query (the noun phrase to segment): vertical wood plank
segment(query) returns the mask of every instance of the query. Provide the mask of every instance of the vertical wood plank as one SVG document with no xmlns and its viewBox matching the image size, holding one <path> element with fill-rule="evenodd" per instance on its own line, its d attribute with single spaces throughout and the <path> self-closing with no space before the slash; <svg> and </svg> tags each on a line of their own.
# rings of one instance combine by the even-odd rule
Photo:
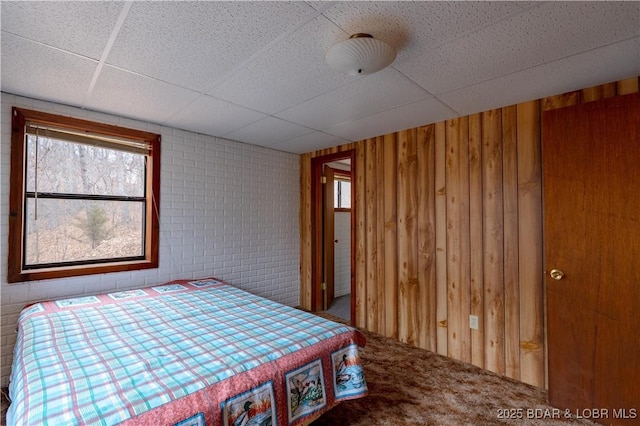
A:
<svg viewBox="0 0 640 426">
<path fill-rule="evenodd" d="M 617 88 L 616 83 L 608 83 L 605 84 L 583 89 L 581 99 L 582 103 L 587 102 L 594 101 L 605 98 L 616 96 L 617 92 Z"/>
<path fill-rule="evenodd" d="M 574 91 L 563 94 L 547 97 L 542 99 L 542 110 L 544 111 L 572 105 L 578 105 L 581 101 L 581 91 Z"/>
<path fill-rule="evenodd" d="M 398 269 L 397 262 L 398 258 L 397 249 L 397 159 L 398 152 L 397 141 L 397 133 L 384 136 L 383 146 L 384 158 L 384 240 L 384 271 L 385 293 L 385 335 L 389 337 L 398 338 Z"/>
<path fill-rule="evenodd" d="M 384 137 L 378 137 L 376 140 L 376 233 L 377 255 L 377 287 L 378 313 L 377 317 L 378 323 L 378 333 L 382 334 L 386 333 L 386 295 L 388 283 L 384 280 L 385 274 L 385 219 L 384 214 L 385 210 L 384 197 L 385 169 L 384 162 L 385 162 L 384 149 Z"/>
<path fill-rule="evenodd" d="M 484 367 L 485 346 L 484 303 L 484 290 L 483 285 L 484 279 L 483 266 L 483 188 L 482 165 L 482 126 L 480 113 L 469 116 L 469 181 L 470 247 L 470 315 L 478 316 L 479 328 L 471 331 L 471 363 L 480 367 Z"/>
<path fill-rule="evenodd" d="M 448 353 L 450 357 L 466 362 L 471 362 L 470 333 L 468 323 L 470 301 L 469 234 L 469 180 L 468 157 L 468 117 L 463 117 L 446 121 L 446 143 L 447 153 L 446 162 L 447 218 L 446 222 L 447 236 L 448 318 Z"/>
<path fill-rule="evenodd" d="M 376 165 L 376 139 L 369 139 L 365 141 L 365 199 L 366 209 L 365 216 L 366 238 L 365 249 L 366 247 L 366 277 L 367 323 L 367 329 L 373 332 L 378 332 L 378 303 L 377 272 L 377 231 L 376 226 L 377 222 L 376 213 L 377 206 L 376 193 L 377 186 Z"/>
<path fill-rule="evenodd" d="M 300 158 L 300 208 L 299 219 L 301 246 L 300 271 L 300 305 L 302 309 L 311 310 L 312 257 L 312 249 L 311 245 L 312 239 L 311 216 L 311 154 L 303 154 Z"/>
<path fill-rule="evenodd" d="M 446 125 L 444 121 L 434 124 L 435 138 L 435 154 L 434 175 L 436 192 L 435 197 L 435 219 L 436 227 L 435 231 L 436 245 L 436 318 L 437 322 L 436 339 L 436 352 L 445 357 L 448 353 L 448 316 L 447 307 L 448 303 L 447 264 L 446 211 L 447 205 L 446 182 Z"/>
<path fill-rule="evenodd" d="M 545 386 L 544 353 L 544 323 L 543 316 L 544 308 L 543 289 L 542 238 L 542 196 L 541 173 L 541 141 L 540 104 L 537 100 L 517 105 L 518 190 L 519 270 L 520 294 L 520 348 L 521 380 L 526 383 L 541 387 Z"/>
<path fill-rule="evenodd" d="M 482 113 L 482 130 L 483 196 L 483 226 L 484 238 L 483 242 L 484 266 L 484 314 L 485 336 L 485 367 L 500 374 L 504 374 L 505 325 L 504 320 L 504 262 L 503 245 L 504 238 L 502 178 L 502 135 L 501 110 L 493 110 Z"/>
<path fill-rule="evenodd" d="M 418 346 L 435 352 L 436 342 L 436 298 L 435 275 L 435 193 L 434 168 L 435 155 L 434 136 L 434 125 L 418 127 L 417 140 L 417 227 L 418 263 L 417 268 L 418 296 L 416 313 L 418 322 Z"/>
<path fill-rule="evenodd" d="M 503 176 L 504 241 L 504 290 L 505 312 L 505 375 L 516 380 L 520 380 L 520 302 L 518 268 L 518 158 L 516 132 L 517 128 L 516 106 L 510 106 L 502 109 Z"/>
<path fill-rule="evenodd" d="M 417 158 L 416 135 L 416 129 L 399 132 L 398 143 L 398 202 L 397 206 L 398 228 L 397 232 L 398 244 L 397 250 L 398 256 L 398 286 L 399 340 L 415 346 L 417 343 L 417 318 L 415 312 L 417 296 L 417 234 L 416 211 L 416 175 L 417 171 L 416 162 Z"/>
<path fill-rule="evenodd" d="M 356 326 L 366 328 L 367 322 L 367 294 L 366 277 L 367 279 L 366 260 L 367 256 L 366 249 L 366 239 L 367 235 L 366 230 L 366 184 L 365 180 L 366 170 L 365 160 L 366 150 L 365 142 L 360 142 L 356 144 L 355 167 L 355 172 L 356 198 L 352 207 L 352 212 L 355 212 L 356 234 L 355 248 L 356 252 L 355 255 L 356 259 L 355 272 L 356 276 L 355 315 Z"/>
<path fill-rule="evenodd" d="M 637 93 L 639 91 L 640 77 L 635 77 L 623 80 L 616 83 L 616 89 L 618 95 L 624 95 L 633 93 Z"/>
</svg>

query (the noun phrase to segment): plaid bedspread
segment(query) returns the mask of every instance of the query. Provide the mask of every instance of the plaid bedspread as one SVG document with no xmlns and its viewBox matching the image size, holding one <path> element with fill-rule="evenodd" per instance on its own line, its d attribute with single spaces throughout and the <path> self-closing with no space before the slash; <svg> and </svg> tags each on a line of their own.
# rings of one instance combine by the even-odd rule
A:
<svg viewBox="0 0 640 426">
<path fill-rule="evenodd" d="M 7 425 L 140 424 L 291 425 L 300 423 L 327 410 L 341 400 L 362 397 L 368 392 L 357 349 L 365 344 L 364 337 L 357 330 L 256 296 L 214 279 L 176 281 L 156 287 L 40 303 L 25 308 L 19 319 L 10 388 L 11 403 L 7 415 Z"/>
</svg>

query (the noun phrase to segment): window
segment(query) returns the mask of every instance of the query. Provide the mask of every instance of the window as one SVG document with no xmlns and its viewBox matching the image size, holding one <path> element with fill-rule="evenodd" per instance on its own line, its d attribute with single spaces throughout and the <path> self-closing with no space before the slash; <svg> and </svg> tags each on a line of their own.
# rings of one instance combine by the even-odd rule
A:
<svg viewBox="0 0 640 426">
<path fill-rule="evenodd" d="M 351 208 L 351 183 L 348 177 L 336 176 L 334 183 L 334 205 L 335 209 L 348 210 Z"/>
<path fill-rule="evenodd" d="M 160 136 L 156 134 L 17 108 L 12 109 L 12 123 L 8 282 L 14 282 L 139 269 L 158 267 L 160 149 Z"/>
</svg>

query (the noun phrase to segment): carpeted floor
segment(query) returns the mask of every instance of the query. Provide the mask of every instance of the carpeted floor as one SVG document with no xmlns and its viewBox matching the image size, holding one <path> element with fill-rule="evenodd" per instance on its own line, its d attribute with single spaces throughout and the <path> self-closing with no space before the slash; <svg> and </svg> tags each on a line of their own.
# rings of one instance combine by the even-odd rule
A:
<svg viewBox="0 0 640 426">
<path fill-rule="evenodd" d="M 313 426 L 328 426 L 439 425 L 523 425 L 591 425 L 595 424 L 585 420 L 565 420 L 563 412 L 548 405 L 547 392 L 541 389 L 508 379 L 468 364 L 463 363 L 371 333 L 363 331 L 368 341 L 361 355 L 370 394 L 364 398 L 341 403 L 314 422 Z M 339 319 L 326 314 L 319 315 L 338 321 Z M 547 415 L 561 418 L 539 418 Z"/>
<path fill-rule="evenodd" d="M 3 387 L 0 391 L 1 392 L 0 407 L 0 425 L 3 426 L 6 424 L 6 412 L 8 408 L 9 403 L 8 400 L 8 389 Z"/>
</svg>

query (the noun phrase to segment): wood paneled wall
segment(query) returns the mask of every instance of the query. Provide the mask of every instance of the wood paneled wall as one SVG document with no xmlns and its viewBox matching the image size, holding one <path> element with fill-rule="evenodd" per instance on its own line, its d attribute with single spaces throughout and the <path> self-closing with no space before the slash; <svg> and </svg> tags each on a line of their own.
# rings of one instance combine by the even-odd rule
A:
<svg viewBox="0 0 640 426">
<path fill-rule="evenodd" d="M 356 149 L 355 245 L 356 325 L 410 344 L 436 352 L 539 387 L 546 387 L 541 156 L 541 111 L 638 91 L 638 77 L 626 80 L 406 130 L 301 156 L 301 306 L 310 310 L 312 285 L 311 190 L 311 158 Z M 475 330 L 469 328 L 469 315 L 478 316 L 479 328 Z"/>
</svg>

